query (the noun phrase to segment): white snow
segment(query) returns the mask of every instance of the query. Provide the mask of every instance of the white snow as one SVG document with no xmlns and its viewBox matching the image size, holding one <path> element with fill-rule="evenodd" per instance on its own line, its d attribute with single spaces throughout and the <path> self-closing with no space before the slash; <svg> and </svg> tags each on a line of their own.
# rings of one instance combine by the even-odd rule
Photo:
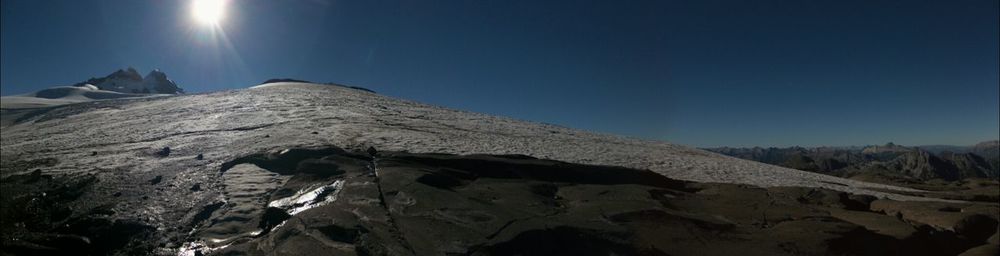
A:
<svg viewBox="0 0 1000 256">
<path fill-rule="evenodd" d="M 59 86 L 46 89 L 37 92 L 18 95 L 6 96 L 0 97 L 0 108 L 5 109 L 17 109 L 47 107 L 75 103 L 99 100 L 122 98 L 152 96 L 148 94 L 133 94 L 102 90 L 93 85 L 87 84 L 83 86 Z"/>
<path fill-rule="evenodd" d="M 337 86 L 300 83 L 274 83 L 248 89 L 172 97 L 153 98 L 123 102 L 110 110 L 105 103 L 100 106 L 62 107 L 3 128 L 0 155 L 4 162 L 49 157 L 60 159 L 59 163 L 45 171 L 73 173 L 86 172 L 92 168 L 138 170 L 162 168 L 176 169 L 179 176 L 192 177 L 216 174 L 221 163 L 243 155 L 294 147 L 319 147 L 331 145 L 347 148 L 363 149 L 373 145 L 379 150 L 465 154 L 518 154 L 577 163 L 620 166 L 650 170 L 672 178 L 703 182 L 739 183 L 760 186 L 792 186 L 815 187 L 894 198 L 900 200 L 928 200 L 871 190 L 872 188 L 905 191 L 911 189 L 851 180 L 753 162 L 659 141 L 641 140 L 438 107 Z M 154 150 L 168 145 L 174 152 L 168 158 L 136 157 L 139 152 Z M 200 153 L 205 153 L 207 163 L 187 160 Z"/>
</svg>

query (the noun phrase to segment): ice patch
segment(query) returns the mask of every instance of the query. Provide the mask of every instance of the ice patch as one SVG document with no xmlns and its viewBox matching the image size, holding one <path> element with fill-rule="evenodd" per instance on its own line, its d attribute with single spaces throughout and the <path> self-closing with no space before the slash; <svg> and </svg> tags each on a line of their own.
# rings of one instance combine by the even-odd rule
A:
<svg viewBox="0 0 1000 256">
<path fill-rule="evenodd" d="M 198 241 L 194 242 L 189 242 L 182 245 L 178 250 L 177 256 L 187 256 L 204 255 L 217 250 L 223 249 L 229 246 L 231 244 L 228 244 L 216 247 L 212 247 Z"/>
<path fill-rule="evenodd" d="M 270 207 L 285 209 L 289 215 L 293 215 L 309 209 L 327 204 L 336 200 L 338 195 L 344 184 L 344 180 L 337 180 L 331 184 L 318 187 L 313 189 L 307 188 L 299 191 L 295 194 L 291 196 L 272 201 L 267 205 Z"/>
</svg>

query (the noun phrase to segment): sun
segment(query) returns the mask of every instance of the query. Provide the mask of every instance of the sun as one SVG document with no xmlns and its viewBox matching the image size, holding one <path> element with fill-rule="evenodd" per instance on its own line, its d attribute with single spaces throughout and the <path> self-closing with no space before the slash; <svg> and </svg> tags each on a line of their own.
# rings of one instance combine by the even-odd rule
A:
<svg viewBox="0 0 1000 256">
<path fill-rule="evenodd" d="M 206 26 L 216 26 L 224 18 L 226 10 L 227 0 L 192 0 L 191 5 L 191 14 L 195 21 Z"/>
</svg>

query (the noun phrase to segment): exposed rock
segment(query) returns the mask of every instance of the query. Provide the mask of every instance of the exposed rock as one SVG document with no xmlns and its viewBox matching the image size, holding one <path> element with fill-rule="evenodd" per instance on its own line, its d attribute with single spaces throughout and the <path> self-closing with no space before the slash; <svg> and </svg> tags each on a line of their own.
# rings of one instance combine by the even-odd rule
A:
<svg viewBox="0 0 1000 256">
<path fill-rule="evenodd" d="M 900 220 L 893 216 L 878 214 L 870 214 L 862 212 L 843 210 L 831 210 L 831 216 L 843 220 L 859 225 L 863 226 L 867 229 L 879 234 L 889 236 L 895 239 L 902 240 L 911 239 L 920 234 L 917 228 Z"/>
<path fill-rule="evenodd" d="M 791 168 L 800 170 L 816 172 L 820 171 L 819 167 L 813 159 L 807 156 L 802 155 L 798 154 L 795 154 L 786 159 L 782 165 Z"/>
<path fill-rule="evenodd" d="M 933 203 L 927 202 L 921 203 L 884 200 L 877 200 L 871 203 L 871 210 L 884 213 L 891 216 L 898 216 L 906 221 L 928 225 L 938 230 L 951 231 L 963 236 L 974 242 L 984 242 L 996 231 L 997 221 L 1000 216 L 1000 208 L 995 205 L 962 205 L 950 203 Z"/>
<path fill-rule="evenodd" d="M 994 161 L 972 152 L 974 147 L 953 147 L 967 152 L 963 153 L 953 153 L 949 151 L 939 151 L 935 153 L 918 148 L 905 147 L 890 143 L 884 146 L 871 146 L 863 149 L 851 148 L 803 148 L 799 147 L 781 148 L 713 148 L 707 150 L 737 157 L 807 171 L 845 177 L 861 175 L 893 175 L 905 179 L 911 178 L 918 181 L 923 180 L 940 179 L 950 181 L 972 178 L 1000 178 L 1000 169 Z"/>
<path fill-rule="evenodd" d="M 920 202 L 898 202 L 822 189 L 789 187 L 761 188 L 743 185 L 702 183 L 673 180 L 646 170 L 567 163 L 515 155 L 469 155 L 423 154 L 381 151 L 375 159 L 369 152 L 326 148 L 318 149 L 290 149 L 244 156 L 222 164 L 218 183 L 208 190 L 200 189 L 207 184 L 195 183 L 190 190 L 207 192 L 178 194 L 203 196 L 202 203 L 193 204 L 176 223 L 182 228 L 154 229 L 155 224 L 114 219 L 128 216 L 113 206 L 139 196 L 153 207 L 168 199 L 151 192 L 122 194 L 112 201 L 89 201 L 93 205 L 73 207 L 91 216 L 79 220 L 67 206 L 94 187 L 94 180 L 23 183 L 37 173 L 29 173 L 3 180 L 4 189 L 49 186 L 42 215 L 25 215 L 29 200 L 14 201 L 5 193 L 3 224 L 4 252 L 32 253 L 84 251 L 102 254 L 128 254 L 143 251 L 216 255 L 245 254 L 306 253 L 404 255 L 450 254 L 598 254 L 681 255 L 727 254 L 763 255 L 820 254 L 871 255 L 899 254 L 916 255 L 956 254 L 968 251 L 985 240 L 995 206 Z M 26 220 L 26 216 L 36 217 L 32 225 L 18 226 L 6 220 Z M 67 223 L 69 228 L 46 231 Z M 162 175 L 148 182 L 160 183 Z"/>
<path fill-rule="evenodd" d="M 960 178 L 964 178 L 975 177 L 984 178 L 988 177 L 995 178 L 999 176 L 996 172 L 987 161 L 985 158 L 973 153 L 957 153 L 945 152 L 941 154 L 941 158 L 947 161 L 956 168 L 955 170 Z"/>
<path fill-rule="evenodd" d="M 262 230 L 262 234 L 266 234 L 271 231 L 271 229 L 277 226 L 282 223 L 286 220 L 291 217 L 284 209 L 276 208 L 272 207 L 268 207 L 264 212 L 259 222 L 258 227 Z"/>
<path fill-rule="evenodd" d="M 978 143 L 971 148 L 969 152 L 982 156 L 987 159 L 1000 157 L 1000 140 L 994 140 L 988 141 Z"/>
<path fill-rule="evenodd" d="M 963 218 L 956 223 L 953 228 L 955 232 L 973 241 L 980 241 L 984 242 L 991 236 L 997 232 L 998 221 L 996 217 L 993 217 L 982 214 L 974 214 Z"/>
<path fill-rule="evenodd" d="M 92 78 L 86 81 L 78 83 L 73 86 L 80 86 L 93 85 L 101 90 L 125 93 L 142 94 L 180 94 L 185 92 L 171 80 L 167 78 L 166 74 L 158 70 L 151 71 L 146 77 L 142 77 L 134 68 L 130 67 L 124 70 L 118 70 L 107 76 L 100 78 Z"/>
<path fill-rule="evenodd" d="M 897 145 L 891 142 L 890 142 L 882 146 L 871 146 L 865 147 L 862 151 L 863 154 L 875 154 L 896 153 L 904 153 L 914 151 L 913 148 Z"/>
<path fill-rule="evenodd" d="M 176 94 L 183 93 L 183 89 L 179 88 L 173 81 L 167 78 L 166 74 L 157 69 L 153 69 L 143 80 L 144 89 L 147 93 Z"/>
<path fill-rule="evenodd" d="M 151 185 L 155 185 L 161 182 L 163 178 L 161 175 L 158 175 L 155 177 L 148 181 Z"/>
<path fill-rule="evenodd" d="M 377 178 L 359 174 L 367 171 L 367 153 L 326 150 L 294 150 L 244 157 L 223 166 L 251 162 L 291 177 L 284 187 L 304 191 L 314 186 L 303 185 L 307 176 L 321 184 L 334 180 L 345 179 L 335 201 L 288 216 L 286 221 L 261 237 L 222 249 L 219 254 L 237 253 L 268 254 L 278 252 L 297 254 L 321 248 L 332 248 L 337 253 L 410 255 L 447 254 L 520 254 L 524 255 L 581 254 L 639 254 L 662 255 L 746 254 L 755 255 L 840 253 L 858 255 L 959 253 L 972 247 L 972 243 L 938 248 L 938 244 L 924 241 L 929 233 L 891 216 L 856 209 L 845 204 L 863 205 L 873 198 L 816 189 L 786 188 L 763 189 L 736 185 L 691 183 L 672 180 L 645 171 L 622 168 L 578 165 L 534 159 L 479 155 L 463 156 L 382 152 L 377 160 Z M 302 168 L 319 159 L 330 161 L 345 172 L 324 178 L 312 175 L 314 168 Z M 285 220 L 288 209 L 268 207 L 277 220 Z M 279 190 L 270 199 L 280 198 L 300 194 Z M 306 234 L 324 234 L 320 238 Z"/>
<path fill-rule="evenodd" d="M 972 248 L 958 255 L 960 256 L 993 256 L 1000 255 L 1000 247 L 995 244 L 987 244 Z"/>
<path fill-rule="evenodd" d="M 947 180 L 957 180 L 967 178 L 985 177 L 988 175 L 981 170 L 975 169 L 971 170 L 961 169 L 952 162 L 947 161 L 926 151 L 911 151 L 893 160 L 885 165 L 887 169 L 903 173 L 908 176 L 923 179 L 933 179 L 935 178 Z M 976 162 L 964 161 L 963 165 L 971 165 Z M 968 158 L 955 157 L 957 159 L 964 160 L 968 160 Z"/>
<path fill-rule="evenodd" d="M 261 83 L 262 84 L 274 83 L 285 82 L 307 83 L 311 83 L 311 82 L 303 80 L 288 78 L 275 78 L 273 79 L 269 79 Z"/>
<path fill-rule="evenodd" d="M 171 151 L 170 147 L 162 147 L 158 152 L 157 150 L 156 155 L 162 157 L 166 157 L 170 155 Z"/>
</svg>

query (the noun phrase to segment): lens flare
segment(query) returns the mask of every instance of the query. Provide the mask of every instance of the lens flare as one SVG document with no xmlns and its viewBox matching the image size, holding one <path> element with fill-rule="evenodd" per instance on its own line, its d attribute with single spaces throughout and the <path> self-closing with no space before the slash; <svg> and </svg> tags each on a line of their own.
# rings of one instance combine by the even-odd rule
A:
<svg viewBox="0 0 1000 256">
<path fill-rule="evenodd" d="M 191 4 L 191 10 L 192 16 L 195 20 L 197 22 L 203 25 L 210 26 L 218 25 L 225 15 L 227 2 L 226 0 L 193 0 Z"/>
</svg>

